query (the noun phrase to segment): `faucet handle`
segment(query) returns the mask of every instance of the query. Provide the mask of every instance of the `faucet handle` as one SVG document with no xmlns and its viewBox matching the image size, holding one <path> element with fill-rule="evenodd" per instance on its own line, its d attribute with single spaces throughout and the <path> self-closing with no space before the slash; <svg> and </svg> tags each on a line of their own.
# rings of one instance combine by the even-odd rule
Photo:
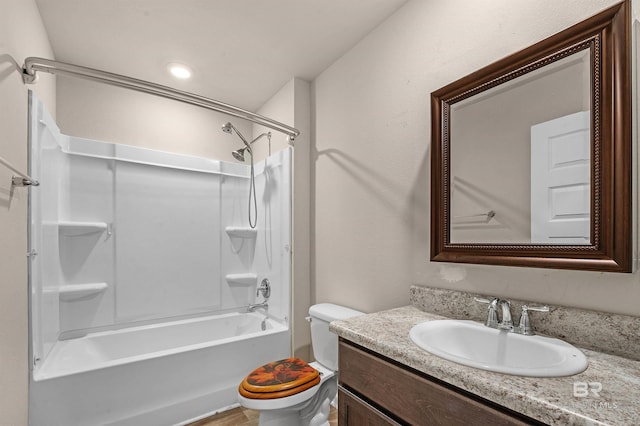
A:
<svg viewBox="0 0 640 426">
<path fill-rule="evenodd" d="M 531 325 L 529 317 L 528 311 L 549 312 L 549 306 L 530 306 L 526 305 L 522 305 L 521 311 L 521 315 L 518 328 L 520 333 L 526 335 L 534 335 L 533 327 Z"/>
<path fill-rule="evenodd" d="M 550 310 L 549 306 L 533 306 L 523 305 L 522 308 L 522 310 L 527 311 L 534 311 L 545 312 L 549 312 Z"/>
<path fill-rule="evenodd" d="M 499 322 L 496 308 L 499 301 L 498 298 L 487 299 L 487 298 L 474 297 L 474 300 L 479 303 L 483 303 L 488 304 L 488 315 L 486 320 L 485 325 L 489 327 L 495 328 L 498 326 Z"/>
<path fill-rule="evenodd" d="M 258 287 L 256 292 L 256 296 L 259 296 L 261 292 L 264 299 L 269 299 L 271 292 L 271 288 L 269 280 L 265 277 L 261 282 L 260 286 Z"/>
</svg>

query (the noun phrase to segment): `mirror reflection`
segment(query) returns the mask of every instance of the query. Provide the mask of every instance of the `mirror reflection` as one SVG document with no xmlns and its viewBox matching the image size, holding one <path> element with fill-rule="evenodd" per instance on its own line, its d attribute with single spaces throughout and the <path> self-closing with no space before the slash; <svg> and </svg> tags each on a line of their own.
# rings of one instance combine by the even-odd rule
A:
<svg viewBox="0 0 640 426">
<path fill-rule="evenodd" d="M 589 49 L 584 49 L 492 88 L 451 104 L 450 109 L 450 243 L 564 244 L 577 245 L 590 243 L 591 168 L 592 67 Z"/>
</svg>

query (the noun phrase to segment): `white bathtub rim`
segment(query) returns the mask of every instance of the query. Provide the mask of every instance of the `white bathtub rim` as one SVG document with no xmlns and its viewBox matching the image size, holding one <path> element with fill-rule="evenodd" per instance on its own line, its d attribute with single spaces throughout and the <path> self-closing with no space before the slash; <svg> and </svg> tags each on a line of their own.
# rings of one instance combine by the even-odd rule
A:
<svg viewBox="0 0 640 426">
<path fill-rule="evenodd" d="M 56 355 L 64 341 L 57 342 L 42 365 L 33 369 L 32 374 L 33 380 L 37 382 L 52 379 L 106 369 L 111 367 L 153 359 L 226 344 L 241 340 L 250 339 L 254 337 L 269 335 L 288 331 L 288 327 L 280 322 L 270 318 L 266 318 L 267 324 L 271 326 L 269 329 L 211 341 L 188 345 L 127 357 L 120 358 L 104 362 L 94 365 L 83 366 L 72 369 L 55 369 L 55 367 L 46 368 L 52 363 L 55 363 Z M 116 334 L 153 328 L 170 326 L 171 323 L 161 323 L 152 325 L 131 327 L 130 329 L 122 329 L 90 333 L 84 336 L 74 340 L 90 340 L 95 336 Z M 217 319 L 226 316 L 238 315 L 237 314 L 227 314 L 220 316 L 213 316 Z M 186 321 L 190 322 L 209 319 L 206 317 Z"/>
<path fill-rule="evenodd" d="M 269 319 L 286 327 L 288 319 L 276 317 L 270 313 L 265 314 L 259 311 L 253 312 L 239 311 L 235 309 L 219 312 L 210 312 L 191 314 L 169 318 L 159 318 L 143 320 L 133 323 L 117 323 L 112 325 L 87 329 L 79 329 L 62 332 L 59 337 L 58 341 L 75 340 L 91 336 L 96 336 L 113 334 L 124 331 L 129 332 L 170 326 L 179 323 L 183 324 L 187 323 L 205 321 L 209 320 L 213 318 L 220 319 L 228 317 L 241 315 L 252 316 Z"/>
</svg>

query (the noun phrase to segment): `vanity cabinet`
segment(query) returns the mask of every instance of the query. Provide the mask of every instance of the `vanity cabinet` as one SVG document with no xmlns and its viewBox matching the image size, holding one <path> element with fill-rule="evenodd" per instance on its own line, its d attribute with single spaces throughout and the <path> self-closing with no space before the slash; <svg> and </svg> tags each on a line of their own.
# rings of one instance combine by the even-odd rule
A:
<svg viewBox="0 0 640 426">
<path fill-rule="evenodd" d="M 342 387 L 339 387 L 338 407 L 339 425 L 356 425 L 379 426 L 384 426 L 401 425 L 373 406 L 349 391 Z"/>
<path fill-rule="evenodd" d="M 424 425 L 540 425 L 537 421 L 520 415 L 449 385 L 376 354 L 341 338 L 339 346 L 339 406 L 338 413 L 340 426 L 373 425 L 397 425 L 401 424 Z"/>
</svg>

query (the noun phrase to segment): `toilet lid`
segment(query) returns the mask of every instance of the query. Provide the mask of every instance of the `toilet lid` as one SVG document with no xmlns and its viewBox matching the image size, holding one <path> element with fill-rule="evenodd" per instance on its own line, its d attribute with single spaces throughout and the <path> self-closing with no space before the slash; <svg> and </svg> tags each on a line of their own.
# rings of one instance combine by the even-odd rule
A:
<svg viewBox="0 0 640 426">
<path fill-rule="evenodd" d="M 239 387 L 239 391 L 241 395 L 247 398 L 258 399 L 268 399 L 285 397 L 296 394 L 310 388 L 320 382 L 320 376 L 318 371 L 305 362 L 298 358 L 288 358 L 268 363 L 252 371 L 242 382 Z"/>
</svg>

